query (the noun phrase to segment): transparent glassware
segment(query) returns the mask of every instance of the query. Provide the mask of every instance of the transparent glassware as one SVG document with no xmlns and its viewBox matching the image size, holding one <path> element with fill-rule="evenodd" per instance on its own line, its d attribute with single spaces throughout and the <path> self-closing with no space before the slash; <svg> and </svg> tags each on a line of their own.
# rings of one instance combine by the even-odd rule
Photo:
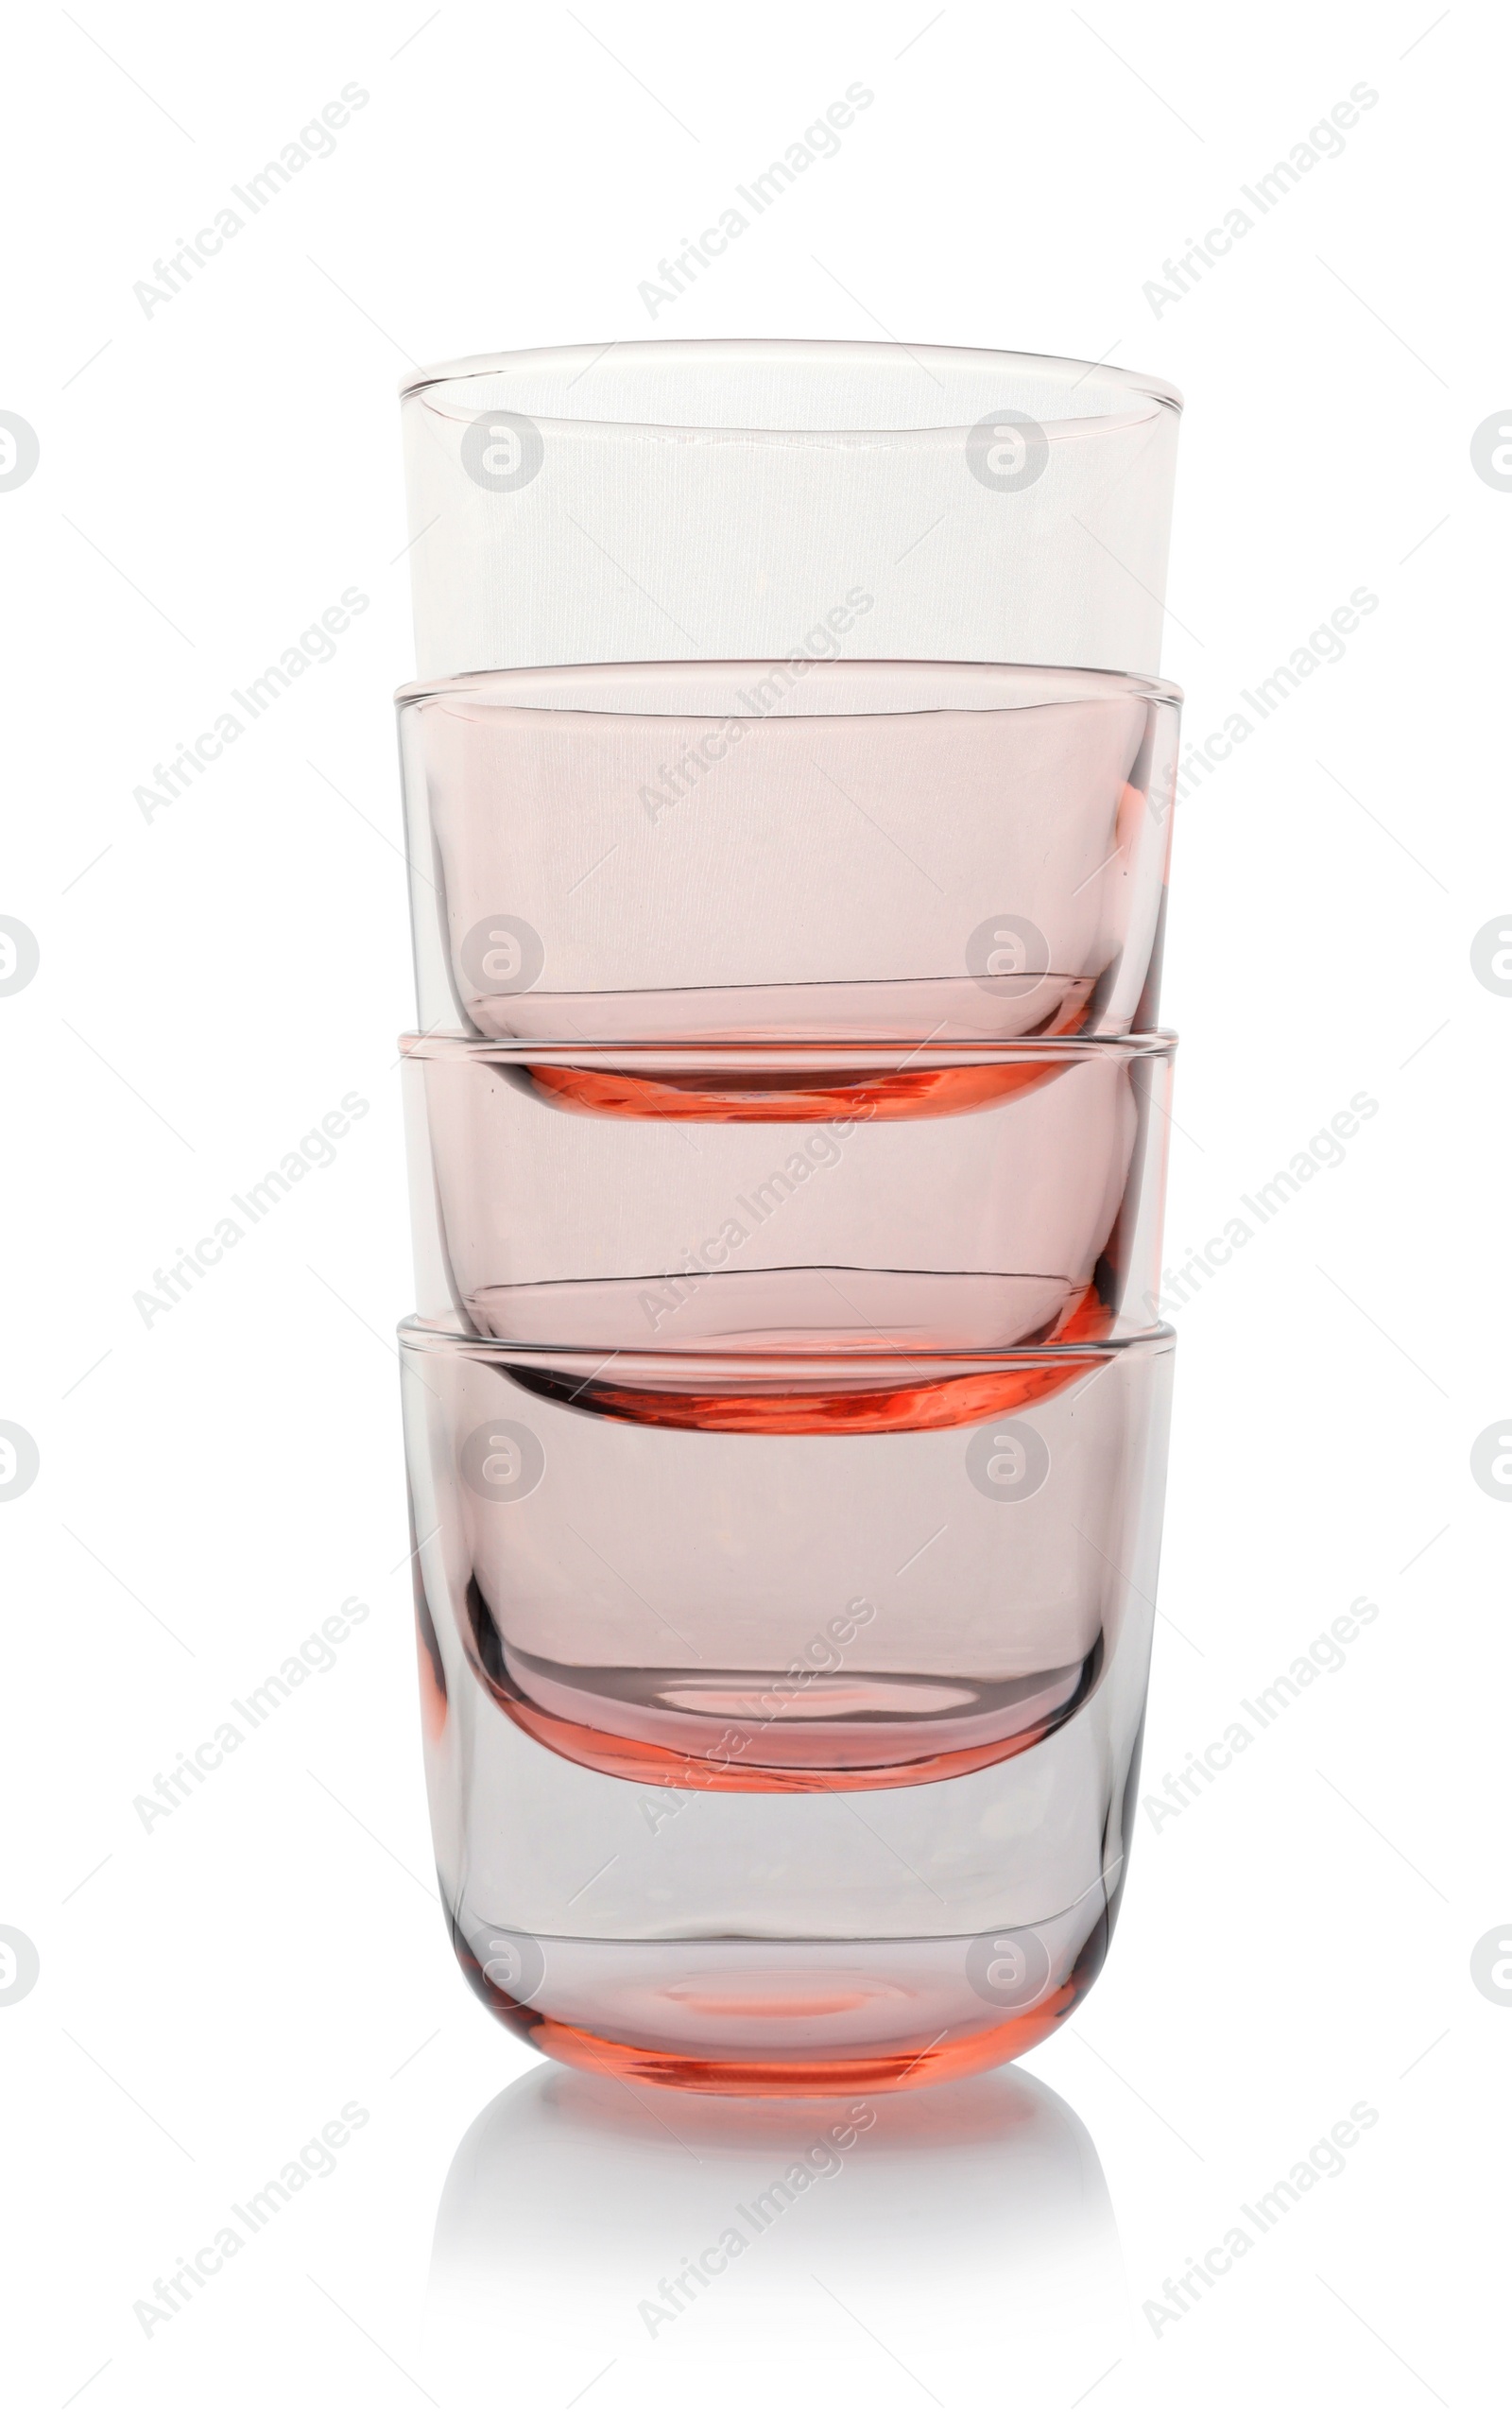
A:
<svg viewBox="0 0 1512 2419">
<path fill-rule="evenodd" d="M 1159 669 L 1179 397 L 1165 382 L 1111 367 L 1027 354 L 877 343 L 719 339 L 627 343 L 502 354 L 422 371 L 403 391 L 418 669 L 423 680 L 517 666 L 687 659 L 718 662 L 836 653 L 882 659 L 1074 665 L 1151 676 Z"/>
<path fill-rule="evenodd" d="M 408 1322 L 401 1332 L 426 1765 L 440 1883 L 457 1953 L 474 1989 L 508 2025 L 566 2062 L 709 2090 L 784 2093 L 887 2088 L 968 2073 L 1019 2053 L 1065 2019 L 1101 1966 L 1123 1883 L 1156 1589 L 1173 1339 L 1166 1331 L 1121 1344 L 993 1356 L 727 1363 L 713 1402 L 705 1356 L 645 1355 L 626 1392 L 586 1354 L 529 1351 Z M 766 1421 L 775 1380 L 785 1424 Z"/>
<path fill-rule="evenodd" d="M 1154 1615 L 1173 1345 L 1156 1316 L 1173 1040 L 1156 1028 L 1180 695 L 1158 678 L 1179 398 L 1164 382 L 1101 364 L 901 344 L 662 340 L 497 354 L 417 373 L 402 394 L 419 679 L 398 698 L 420 1030 L 401 1043 L 419 1305 L 400 1332 L 426 1770 L 440 1884 L 458 1960 L 486 2005 L 540 2050 L 626 2080 L 765 2095 L 881 2091 L 975 2073 L 1040 2041 L 1079 2002 L 1106 1954 L 1125 1875 Z"/>
<path fill-rule="evenodd" d="M 996 1350 L 1129 1333 L 1154 1324 L 1173 1040 L 1155 1035 L 969 1048 L 788 1047 L 561 1049 L 407 1036 L 403 1045 L 419 1313 L 515 1341 L 613 1352 Z"/>
<path fill-rule="evenodd" d="M 1170 1353 L 1146 1345 L 998 1356 L 831 1356 L 654 1354 L 617 1357 L 464 1340 L 413 1321 L 404 1329 L 410 1460 L 429 1584 L 441 1585 L 471 1668 L 514 1720 L 558 1752 L 602 1772 L 707 1788 L 894 1788 L 954 1775 L 1030 1747 L 1085 1702 L 1135 1602 L 1153 1592 L 1150 1458 L 1162 1452 Z"/>
<path fill-rule="evenodd" d="M 1120 1034 L 1157 1024 L 1159 959 L 1179 727 L 1178 693 L 1154 681 L 1109 673 L 1003 665 L 809 660 L 787 663 L 605 665 L 486 674 L 402 690 L 399 712 L 421 1028 L 507 1041 L 998 1041 L 1042 1033 Z"/>
</svg>

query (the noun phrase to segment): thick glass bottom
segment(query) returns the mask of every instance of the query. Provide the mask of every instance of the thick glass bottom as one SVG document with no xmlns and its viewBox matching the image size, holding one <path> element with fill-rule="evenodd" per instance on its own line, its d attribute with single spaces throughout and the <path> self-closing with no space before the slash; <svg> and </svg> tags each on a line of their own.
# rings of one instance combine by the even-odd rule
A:
<svg viewBox="0 0 1512 2419">
<path fill-rule="evenodd" d="M 681 1940 L 659 1942 L 545 1940 L 452 1917 L 453 1944 L 474 1993 L 507 2028 L 535 2049 L 573 2067 L 634 2082 L 730 2096 L 827 2096 L 907 2090 L 975 2075 L 1022 2055 L 1059 2029 L 1101 1971 L 1114 1918 L 1118 1885 L 1111 1878 L 1073 1909 L 1041 1924 L 968 1937 L 856 1941 Z"/>
<path fill-rule="evenodd" d="M 532 1737 L 581 1766 L 655 1788 L 755 1791 L 895 1788 L 954 1777 L 982 1769 L 1037 1745 L 1074 1713 L 1095 1683 L 1104 1654 L 1101 1637 L 1079 1663 L 995 1684 L 933 1675 L 712 1674 L 705 1670 L 581 1669 L 506 1651 L 474 1583 L 468 1596 L 480 1671 L 495 1702 Z"/>
<path fill-rule="evenodd" d="M 911 1045 L 943 1043 L 989 1044 L 1125 1030 L 1134 1003 L 1111 1016 L 1095 1001 L 1101 976 L 1047 971 L 1043 974 L 883 978 L 609 991 L 469 993 L 464 1002 L 468 1023 L 482 1038 L 508 1043 L 558 1042 L 564 1033 L 579 1034 L 598 1044 L 636 1045 L 653 1042 L 726 1045 L 851 1043 Z M 471 903 L 458 912 L 471 919 Z"/>
<path fill-rule="evenodd" d="M 1053 2011 L 1010 2020 L 972 2036 L 915 2048 L 907 2046 L 890 2054 L 844 2059 L 723 2060 L 648 2050 L 543 2019 L 534 2026 L 512 2026 L 537 2049 L 571 2066 L 632 2082 L 730 2097 L 818 2097 L 899 2091 L 971 2077 L 1017 2058 L 1047 2037 L 1070 2013 L 1076 2000 L 1068 1991 Z"/>
</svg>

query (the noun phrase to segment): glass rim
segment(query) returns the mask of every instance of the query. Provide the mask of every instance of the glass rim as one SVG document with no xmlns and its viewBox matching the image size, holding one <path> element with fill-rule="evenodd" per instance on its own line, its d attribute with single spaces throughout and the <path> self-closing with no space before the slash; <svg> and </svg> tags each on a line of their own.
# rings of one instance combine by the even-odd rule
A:
<svg viewBox="0 0 1512 2419">
<path fill-rule="evenodd" d="M 636 369 L 682 365 L 706 371 L 721 360 L 747 369 L 764 364 L 812 367 L 816 379 L 830 369 L 902 356 L 933 378 L 936 370 L 1015 372 L 1065 377 L 1068 394 L 1093 376 L 1138 401 L 1180 414 L 1185 405 L 1181 391 L 1168 379 L 1105 362 L 1001 349 L 857 339 L 767 337 L 611 339 L 609 343 L 537 347 L 464 356 L 419 369 L 400 383 L 400 401 L 404 404 L 433 389 L 474 381 L 517 370 L 575 369 L 575 381 L 612 351 Z M 795 427 L 774 422 L 752 426 L 685 420 L 603 418 L 591 411 L 528 414 L 542 426 L 698 429 L 710 434 L 810 438 L 843 434 L 918 438 L 967 430 L 968 422 L 856 427 Z"/>
<path fill-rule="evenodd" d="M 853 1388 L 862 1370 L 867 1390 L 885 1384 L 889 1374 L 928 1369 L 931 1379 L 1040 1364 L 1053 1368 L 1111 1362 L 1125 1355 L 1163 1355 L 1175 1352 L 1178 1332 L 1169 1322 L 1160 1322 L 1125 1336 L 976 1350 L 919 1347 L 859 1354 L 852 1350 L 796 1351 L 610 1349 L 578 1344 L 559 1346 L 486 1336 L 412 1312 L 397 1322 L 395 1330 L 402 1352 L 450 1354 L 486 1360 L 556 1367 L 581 1363 L 596 1373 L 612 1365 L 624 1379 L 641 1364 L 662 1378 L 680 1373 L 696 1379 L 698 1391 L 709 1391 L 721 1376 L 747 1372 L 766 1379 L 784 1371 L 800 1371 L 810 1387 L 829 1374 Z"/>
<path fill-rule="evenodd" d="M 1175 1030 L 1160 1029 L 1123 1035 L 1072 1036 L 982 1044 L 820 1041 L 683 1043 L 536 1043 L 476 1038 L 455 1033 L 401 1033 L 400 1055 L 406 1063 L 455 1059 L 516 1065 L 681 1072 L 716 1072 L 722 1068 L 778 1072 L 900 1073 L 911 1064 L 973 1066 L 1038 1063 L 1065 1066 L 1082 1060 L 1172 1060 L 1179 1042 Z"/>
<path fill-rule="evenodd" d="M 1103 697 L 1135 698 L 1182 708 L 1184 690 L 1162 677 L 1090 666 L 1005 663 L 949 658 L 806 656 L 797 652 L 768 658 L 673 658 L 486 668 L 404 683 L 393 694 L 399 713 L 435 700 L 481 698 L 520 712 L 610 714 L 717 723 L 745 718 L 789 722 L 835 720 L 836 716 L 769 712 L 749 717 L 696 706 L 635 707 L 576 700 L 564 694 L 561 703 L 511 697 L 509 691 L 533 685 L 560 686 L 564 692 L 591 679 L 611 689 L 657 679 L 689 684 L 723 679 L 750 682 L 800 663 L 805 681 L 818 673 L 821 686 L 837 687 L 891 673 L 970 675 L 986 681 L 1017 680 L 1067 687 L 1064 699 L 1049 697 L 1033 702 L 954 706 L 947 700 L 935 704 L 857 709 L 900 718 L 954 710 L 982 713 L 1027 711 L 1057 703 L 1089 702 Z"/>
</svg>

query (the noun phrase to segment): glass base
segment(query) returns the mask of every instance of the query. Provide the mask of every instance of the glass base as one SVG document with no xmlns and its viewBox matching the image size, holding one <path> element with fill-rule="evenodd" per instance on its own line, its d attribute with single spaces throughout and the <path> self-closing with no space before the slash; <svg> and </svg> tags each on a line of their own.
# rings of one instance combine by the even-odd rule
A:
<svg viewBox="0 0 1512 2419">
<path fill-rule="evenodd" d="M 1118 1885 L 1112 1880 L 1068 1911 L 1039 1925 L 966 1937 L 859 1941 L 690 1939 L 657 1942 L 545 1939 L 451 1918 L 454 1947 L 473 1992 L 508 2029 L 533 2048 L 570 2066 L 636 2083 L 741 2097 L 804 2097 L 903 2091 L 976 2075 L 1021 2056 L 1057 2030 L 1090 1990 L 1104 1962 L 1115 1915 Z"/>
<path fill-rule="evenodd" d="M 533 2048 L 567 2065 L 640 2083 L 734 2097 L 833 2097 L 899 2091 L 968 2078 L 1014 2060 L 1049 2036 L 1070 2013 L 1079 1996 L 1068 1987 L 1049 2006 L 971 2036 L 884 2054 L 833 2059 L 724 2060 L 644 2048 L 542 2019 L 510 2025 Z"/>
<path fill-rule="evenodd" d="M 468 1591 L 482 1673 L 493 1700 L 530 1736 L 578 1765 L 651 1788 L 766 1792 L 896 1788 L 963 1776 L 1029 1750 L 1073 1716 L 1091 1692 L 1103 1663 L 1102 1638 L 1079 1663 L 993 1685 L 964 1678 L 885 1674 L 811 1678 L 806 1688 L 778 1673 L 712 1674 L 705 1670 L 586 1672 L 506 1651 L 474 1586 Z M 689 1705 L 713 1706 L 712 1713 L 682 1710 Z"/>
</svg>

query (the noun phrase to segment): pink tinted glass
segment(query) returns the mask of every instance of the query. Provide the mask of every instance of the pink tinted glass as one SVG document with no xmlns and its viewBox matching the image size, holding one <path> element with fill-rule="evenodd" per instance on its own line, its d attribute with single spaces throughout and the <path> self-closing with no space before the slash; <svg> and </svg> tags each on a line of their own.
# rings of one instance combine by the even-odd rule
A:
<svg viewBox="0 0 1512 2419">
<path fill-rule="evenodd" d="M 616 665 L 497 674 L 402 693 L 400 717 L 421 1029 L 537 1041 L 868 1039 L 984 1041 L 1050 1033 L 1121 1033 L 1153 1024 L 1179 717 L 1176 693 L 1152 680 L 1007 666 L 809 661 L 777 664 Z"/>
</svg>

